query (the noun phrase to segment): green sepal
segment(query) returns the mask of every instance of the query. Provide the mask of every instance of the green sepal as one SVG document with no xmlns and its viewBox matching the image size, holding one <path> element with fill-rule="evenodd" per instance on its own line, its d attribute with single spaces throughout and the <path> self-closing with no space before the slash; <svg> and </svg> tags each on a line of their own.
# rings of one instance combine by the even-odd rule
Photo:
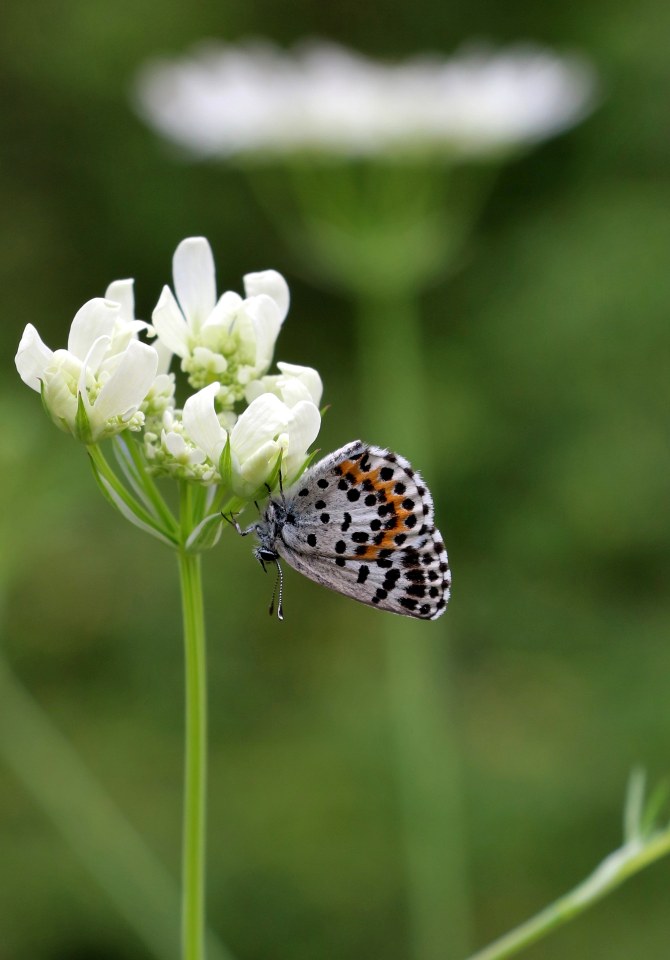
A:
<svg viewBox="0 0 670 960">
<path fill-rule="evenodd" d="M 46 389 L 44 380 L 40 380 L 40 394 L 43 407 L 44 410 L 51 419 L 53 419 L 51 412 L 46 401 Z"/>
<path fill-rule="evenodd" d="M 227 489 L 232 488 L 232 455 L 230 445 L 230 435 L 228 434 L 225 445 L 219 459 L 218 468 L 222 486 Z"/>
<path fill-rule="evenodd" d="M 40 382 L 40 393 L 42 405 L 45 412 L 55 425 L 64 432 L 70 434 L 71 432 L 70 428 L 65 419 L 55 417 L 50 409 L 46 400 L 46 392 L 45 383 L 42 379 Z"/>
<path fill-rule="evenodd" d="M 76 412 L 74 434 L 77 439 L 88 446 L 93 443 L 92 433 L 88 416 L 82 394 L 78 392 L 77 414 Z"/>
<path fill-rule="evenodd" d="M 192 553 L 198 553 L 215 546 L 221 536 L 224 520 L 220 512 L 217 512 L 206 517 L 196 526 L 187 539 L 185 546 L 188 551 Z"/>
</svg>

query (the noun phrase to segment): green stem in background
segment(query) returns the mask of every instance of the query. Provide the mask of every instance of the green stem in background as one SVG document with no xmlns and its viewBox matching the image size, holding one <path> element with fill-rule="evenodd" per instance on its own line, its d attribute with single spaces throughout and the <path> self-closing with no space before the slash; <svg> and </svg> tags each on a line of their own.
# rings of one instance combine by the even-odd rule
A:
<svg viewBox="0 0 670 960">
<path fill-rule="evenodd" d="M 156 960 L 177 960 L 179 889 L 176 883 L 86 766 L 72 746 L 54 725 L 48 715 L 17 679 L 4 660 L 0 657 L 0 755 L 29 793 L 36 805 L 44 811 L 84 865 Z M 210 932 L 208 938 L 210 960 L 231 960 L 231 955 Z"/>
<path fill-rule="evenodd" d="M 531 918 L 483 949 L 472 955 L 468 960 L 500 960 L 512 956 L 538 941 L 554 930 L 581 914 L 625 881 L 649 865 L 670 853 L 670 826 L 644 839 L 636 839 L 625 844 L 605 859 L 589 877 L 571 891 L 558 899 Z"/>
<path fill-rule="evenodd" d="M 440 960 L 465 954 L 469 940 L 470 912 L 464 838 L 463 808 L 459 754 L 451 716 L 446 617 L 435 625 L 387 615 L 379 616 L 386 646 L 389 708 L 395 743 L 398 789 L 402 816 L 412 960 Z M 416 298 L 394 296 L 386 301 L 373 296 L 358 302 L 359 372 L 366 426 L 374 443 L 392 442 L 431 483 L 435 479 L 429 432 L 436 428 L 426 391 L 427 375 Z"/>
<path fill-rule="evenodd" d="M 15 678 L 6 664 L 0 660 L 0 754 L 33 798 L 48 815 L 83 863 L 96 879 L 131 927 L 135 929 L 151 955 L 161 960 L 175 960 L 177 953 L 175 946 L 177 931 L 175 908 L 179 901 L 178 887 L 84 765 L 77 754 L 30 695 Z"/>
<path fill-rule="evenodd" d="M 185 648 L 186 742 L 183 836 L 182 915 L 182 960 L 204 960 L 206 796 L 207 776 L 207 703 L 205 630 L 200 556 L 181 549 L 178 553 L 183 614 L 183 624 Z M 184 483 L 182 491 L 181 516 L 185 540 L 192 526 L 190 485 Z"/>
</svg>

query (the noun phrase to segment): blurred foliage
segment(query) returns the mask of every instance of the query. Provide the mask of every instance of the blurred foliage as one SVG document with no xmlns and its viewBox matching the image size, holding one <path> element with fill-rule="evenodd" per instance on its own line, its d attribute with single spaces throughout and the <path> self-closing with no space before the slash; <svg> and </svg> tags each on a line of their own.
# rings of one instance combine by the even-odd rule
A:
<svg viewBox="0 0 670 960">
<path fill-rule="evenodd" d="M 670 604 L 668 600 L 668 348 L 670 344 L 670 141 L 667 118 L 669 8 L 654 1 L 588 0 L 582 5 L 475 2 L 289 3 L 278 0 L 178 3 L 14 2 L 0 11 L 0 188 L 3 312 L 2 422 L 4 655 L 173 873 L 179 870 L 182 734 L 180 620 L 176 572 L 170 553 L 119 520 L 97 494 L 82 448 L 53 428 L 14 371 L 12 357 L 25 322 L 32 321 L 52 346 L 61 344 L 76 309 L 116 277 L 136 276 L 139 316 L 149 316 L 180 238 L 202 232 L 213 242 L 221 286 L 239 288 L 243 272 L 273 266 L 289 278 L 294 301 L 277 356 L 319 367 L 331 407 L 320 438 L 325 451 L 358 436 L 361 419 L 352 372 L 354 323 L 349 304 L 309 286 L 235 170 L 183 164 L 136 119 L 128 103 L 133 74 L 145 57 L 178 52 L 205 35 L 234 39 L 263 33 L 285 43 L 306 35 L 323 35 L 376 55 L 407 55 L 426 48 L 447 52 L 467 38 L 530 39 L 587 53 L 602 72 L 603 104 L 589 122 L 505 169 L 457 270 L 424 297 L 427 376 L 431 385 L 438 474 L 429 478 L 456 573 L 453 605 L 438 626 L 452 652 L 453 719 L 462 745 L 476 939 L 483 944 L 573 884 L 620 840 L 620 800 L 630 766 L 640 761 L 654 780 L 669 768 Z M 223 938 L 245 960 L 306 960 L 315 956 L 404 958 L 402 892 L 389 736 L 379 679 L 384 668 L 376 614 L 288 573 L 285 625 L 266 617 L 270 588 L 244 542 L 229 534 L 205 565 L 211 666 L 210 916 Z M 0 759 L 0 954 L 4 960 L 102 960 L 143 958 L 141 947 Z M 583 919 L 527 953 L 530 958 L 666 956 L 670 948 L 666 896 L 670 867 L 666 862 L 636 880 Z M 402 365 L 388 375 L 394 390 L 402 390 Z M 394 445 L 392 423 L 374 442 Z"/>
</svg>

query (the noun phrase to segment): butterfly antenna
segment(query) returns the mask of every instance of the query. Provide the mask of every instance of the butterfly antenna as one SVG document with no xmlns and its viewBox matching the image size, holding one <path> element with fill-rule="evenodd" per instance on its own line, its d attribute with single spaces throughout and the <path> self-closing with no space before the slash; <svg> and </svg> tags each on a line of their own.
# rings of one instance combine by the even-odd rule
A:
<svg viewBox="0 0 670 960">
<path fill-rule="evenodd" d="M 278 594 L 277 613 L 277 618 L 282 621 L 284 620 L 283 611 L 283 572 L 279 560 L 276 560 L 277 574 L 269 608 L 269 614 L 272 615 L 275 609 L 275 599 Z"/>
</svg>

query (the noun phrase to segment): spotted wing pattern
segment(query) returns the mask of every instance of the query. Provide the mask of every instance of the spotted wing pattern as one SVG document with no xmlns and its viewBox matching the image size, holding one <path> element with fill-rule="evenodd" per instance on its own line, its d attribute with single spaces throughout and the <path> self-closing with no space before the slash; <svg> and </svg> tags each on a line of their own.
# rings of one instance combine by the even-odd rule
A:
<svg viewBox="0 0 670 960">
<path fill-rule="evenodd" d="M 451 576 L 444 544 L 434 522 L 432 498 L 421 477 L 403 457 L 381 448 L 356 440 L 317 463 L 284 496 L 286 518 L 276 542 L 277 552 L 292 566 L 311 579 L 360 601 L 398 614 L 434 620 L 443 613 L 449 598 Z"/>
</svg>

